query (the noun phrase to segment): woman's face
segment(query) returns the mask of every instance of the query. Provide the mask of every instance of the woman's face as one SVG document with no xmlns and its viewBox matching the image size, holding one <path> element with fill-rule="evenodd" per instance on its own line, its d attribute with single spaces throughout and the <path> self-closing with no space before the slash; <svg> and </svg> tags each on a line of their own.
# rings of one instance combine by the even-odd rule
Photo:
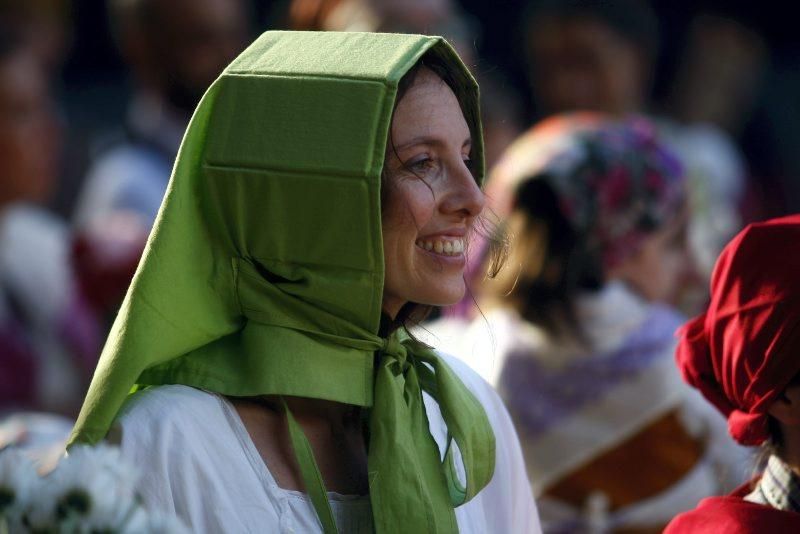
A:
<svg viewBox="0 0 800 534">
<path fill-rule="evenodd" d="M 35 55 L 30 50 L 22 49 L 0 62 L 0 206 L 15 201 L 42 201 L 46 199 L 57 176 L 61 145 L 61 134 L 58 122 L 47 87 L 46 79 Z"/>
<path fill-rule="evenodd" d="M 563 19 L 551 18 L 545 19 L 530 32 L 529 46 L 532 58 L 532 85 L 538 104 L 546 114 L 577 110 L 593 110 L 616 114 L 623 114 L 638 110 L 646 90 L 647 66 L 644 52 L 599 20 L 567 17 Z"/>
<path fill-rule="evenodd" d="M 471 147 L 470 131 L 454 93 L 438 76 L 428 69 L 423 68 L 396 107 L 386 159 L 387 183 L 387 199 L 382 218 L 385 270 L 383 309 L 393 318 L 406 302 L 433 305 L 449 305 L 461 300 L 465 290 L 463 275 L 467 237 L 484 204 L 484 197 L 470 170 L 469 156 Z"/>
</svg>

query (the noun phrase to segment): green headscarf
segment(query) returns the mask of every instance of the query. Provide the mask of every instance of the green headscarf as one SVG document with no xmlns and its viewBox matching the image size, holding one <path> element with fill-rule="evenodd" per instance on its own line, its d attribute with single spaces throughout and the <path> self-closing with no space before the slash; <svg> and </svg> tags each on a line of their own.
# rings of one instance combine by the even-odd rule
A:
<svg viewBox="0 0 800 534">
<path fill-rule="evenodd" d="M 469 500 L 491 479 L 495 460 L 494 437 L 482 406 L 435 353 L 399 332 L 384 340 L 379 335 L 384 275 L 380 202 L 381 172 L 399 79 L 426 53 L 437 55 L 457 71 L 455 88 L 473 136 L 473 158 L 482 169 L 483 159 L 476 84 L 449 45 L 439 37 L 357 33 L 267 32 L 242 53 L 209 89 L 194 114 L 182 144 L 166 195 L 142 260 L 107 341 L 71 439 L 71 443 L 103 440 L 131 388 L 160 384 L 184 384 L 233 396 L 284 395 L 325 399 L 369 408 L 368 476 L 376 531 L 457 532 L 453 508 Z M 326 532 L 336 532 L 323 485 L 307 440 L 287 409 L 290 433 L 308 492 Z M 451 445 L 444 460 L 429 430 L 422 397 L 423 388 L 438 401 L 450 435 L 457 443 L 467 475 L 463 486 L 455 474 Z"/>
</svg>

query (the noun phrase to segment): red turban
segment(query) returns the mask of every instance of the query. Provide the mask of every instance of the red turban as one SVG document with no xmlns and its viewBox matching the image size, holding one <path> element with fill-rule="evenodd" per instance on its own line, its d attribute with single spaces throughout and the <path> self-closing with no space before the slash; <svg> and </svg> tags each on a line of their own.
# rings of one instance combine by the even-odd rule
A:
<svg viewBox="0 0 800 534">
<path fill-rule="evenodd" d="M 727 417 L 729 430 L 734 439 L 743 445 L 758 445 L 769 438 L 767 410 L 800 370 L 800 214 L 749 225 L 727 245 L 717 261 L 711 280 L 711 300 L 706 313 L 695 318 L 678 330 L 677 362 L 685 381 L 695 387 Z"/>
</svg>

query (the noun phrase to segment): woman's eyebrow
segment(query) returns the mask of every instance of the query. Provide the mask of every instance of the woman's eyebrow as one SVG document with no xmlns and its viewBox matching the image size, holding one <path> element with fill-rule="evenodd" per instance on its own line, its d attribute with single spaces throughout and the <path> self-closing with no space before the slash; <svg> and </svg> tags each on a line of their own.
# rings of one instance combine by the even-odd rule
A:
<svg viewBox="0 0 800 534">
<path fill-rule="evenodd" d="M 441 146 L 447 144 L 443 138 L 432 136 L 418 136 L 408 141 L 396 146 L 396 150 L 402 150 L 417 145 L 428 145 Z M 472 145 L 472 141 L 471 137 L 467 137 L 463 142 L 461 146 L 463 147 Z"/>
</svg>

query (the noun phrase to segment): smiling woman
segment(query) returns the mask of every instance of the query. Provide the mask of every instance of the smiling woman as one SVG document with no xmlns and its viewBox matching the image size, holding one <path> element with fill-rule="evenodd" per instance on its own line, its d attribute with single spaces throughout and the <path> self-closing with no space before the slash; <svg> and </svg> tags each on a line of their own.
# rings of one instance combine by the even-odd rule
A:
<svg viewBox="0 0 800 534">
<path fill-rule="evenodd" d="M 144 468 L 141 488 L 149 504 L 177 514 L 197 532 L 297 531 L 302 532 L 539 532 L 538 520 L 511 421 L 493 389 L 462 365 L 407 336 L 402 324 L 416 306 L 455 303 L 463 294 L 464 246 L 482 208 L 483 153 L 475 81 L 442 38 L 376 34 L 267 32 L 229 66 L 196 109 L 143 260 L 112 331 L 73 435 L 73 443 L 102 440 L 114 422 L 124 455 Z"/>
</svg>

